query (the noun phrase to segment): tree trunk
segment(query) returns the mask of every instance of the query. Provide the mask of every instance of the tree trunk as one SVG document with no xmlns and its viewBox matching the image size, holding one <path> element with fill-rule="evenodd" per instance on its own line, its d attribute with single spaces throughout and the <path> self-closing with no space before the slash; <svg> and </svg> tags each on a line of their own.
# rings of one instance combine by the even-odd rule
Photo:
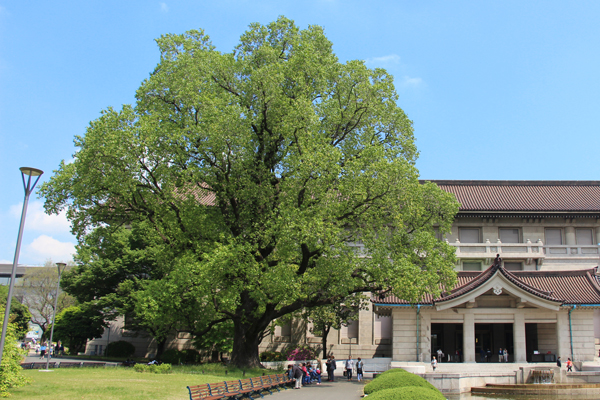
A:
<svg viewBox="0 0 600 400">
<path fill-rule="evenodd" d="M 235 318 L 234 321 L 234 332 L 233 347 L 231 363 L 240 368 L 254 368 L 261 367 L 258 348 L 263 332 L 268 327 L 268 322 L 265 326 L 257 321 L 248 321 L 247 319 L 243 322 L 239 319 Z"/>
<path fill-rule="evenodd" d="M 157 339 L 157 352 L 155 357 L 156 359 L 160 359 L 161 358 L 163 353 L 164 353 L 165 346 L 167 342 L 167 338 L 165 336 L 165 338 L 159 341 Z"/>
<path fill-rule="evenodd" d="M 331 328 L 331 325 L 325 324 L 323 324 L 322 329 L 321 331 L 323 336 L 322 337 L 323 355 L 323 359 L 326 360 L 328 355 L 327 352 L 327 338 Z"/>
</svg>

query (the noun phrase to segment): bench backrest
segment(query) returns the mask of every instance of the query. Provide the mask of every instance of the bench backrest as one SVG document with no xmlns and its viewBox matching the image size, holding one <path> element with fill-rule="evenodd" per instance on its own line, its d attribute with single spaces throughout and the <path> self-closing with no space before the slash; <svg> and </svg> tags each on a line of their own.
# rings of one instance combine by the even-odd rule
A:
<svg viewBox="0 0 600 400">
<path fill-rule="evenodd" d="M 190 396 L 190 400 L 198 400 L 206 398 L 211 396 L 210 388 L 206 383 L 202 385 L 189 386 L 186 388 L 188 388 Z"/>
<path fill-rule="evenodd" d="M 251 378 L 250 377 L 253 388 L 260 388 L 264 387 L 264 385 L 261 377 L 259 376 L 260 377 L 255 377 Z"/>
<path fill-rule="evenodd" d="M 231 393 L 239 392 L 241 389 L 240 379 L 235 381 L 227 381 L 225 382 L 228 392 Z"/>
<path fill-rule="evenodd" d="M 220 395 L 224 395 L 228 393 L 227 386 L 225 382 L 217 382 L 219 383 L 214 383 L 208 384 L 211 395 L 212 396 Z"/>
<path fill-rule="evenodd" d="M 251 378 L 247 378 L 239 381 L 240 389 L 242 391 L 248 391 L 254 389 L 254 387 L 253 382 Z"/>
</svg>

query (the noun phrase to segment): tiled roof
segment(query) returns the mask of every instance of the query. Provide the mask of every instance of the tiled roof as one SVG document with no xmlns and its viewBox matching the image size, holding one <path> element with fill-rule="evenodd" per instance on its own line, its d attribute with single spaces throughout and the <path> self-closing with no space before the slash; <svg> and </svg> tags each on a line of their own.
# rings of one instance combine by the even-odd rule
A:
<svg viewBox="0 0 600 400">
<path fill-rule="evenodd" d="M 500 263 L 496 263 L 484 271 L 480 272 L 457 272 L 457 284 L 449 291 L 434 300 L 431 295 L 427 295 L 417 304 L 426 305 L 431 305 L 457 298 L 474 290 L 486 282 L 497 273 L 500 273 L 521 289 L 537 297 L 547 300 L 560 302 L 564 304 L 600 304 L 600 285 L 595 269 L 560 271 L 508 271 L 502 267 Z M 410 304 L 407 302 L 392 295 L 382 299 L 377 296 L 373 297 L 372 302 L 383 305 Z"/>
<path fill-rule="evenodd" d="M 431 180 L 442 189 L 455 195 L 461 205 L 460 212 L 475 211 L 518 212 L 536 211 L 573 212 L 600 212 L 600 181 L 465 181 Z"/>
</svg>

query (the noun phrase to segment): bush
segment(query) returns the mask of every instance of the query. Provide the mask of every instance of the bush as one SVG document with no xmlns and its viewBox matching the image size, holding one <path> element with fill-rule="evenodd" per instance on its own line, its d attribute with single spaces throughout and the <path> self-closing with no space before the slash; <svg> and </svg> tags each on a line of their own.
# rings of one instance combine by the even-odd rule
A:
<svg viewBox="0 0 600 400">
<path fill-rule="evenodd" d="M 260 360 L 268 362 L 269 361 L 285 361 L 287 356 L 280 352 L 274 351 L 266 351 L 260 354 Z"/>
<path fill-rule="evenodd" d="M 387 374 L 383 374 L 364 386 L 364 394 L 371 394 L 380 390 L 412 386 L 423 387 L 437 391 L 437 389 L 423 378 L 411 373 L 405 372 L 406 373 L 391 372 Z"/>
<path fill-rule="evenodd" d="M 308 360 L 312 360 L 316 358 L 316 354 L 317 354 L 316 350 L 311 347 L 307 345 L 304 345 L 297 348 L 290 350 L 287 355 L 287 360 L 292 361 Z"/>
<path fill-rule="evenodd" d="M 385 376 L 392 374 L 401 373 L 408 373 L 407 371 L 401 368 L 392 368 L 378 375 L 378 377 Z"/>
<path fill-rule="evenodd" d="M 129 358 L 135 354 L 135 346 L 129 342 L 125 341 L 115 341 L 117 342 L 112 342 L 107 345 L 105 353 L 106 357 L 116 357 Z"/>
<path fill-rule="evenodd" d="M 171 373 L 172 368 L 171 364 L 166 363 L 164 364 L 155 364 L 151 365 L 143 364 L 135 364 L 133 369 L 137 372 L 146 372 L 160 374 L 167 374 Z"/>
<path fill-rule="evenodd" d="M 389 389 L 378 391 L 368 396 L 368 400 L 445 400 L 446 398 L 443 394 L 436 389 L 432 389 L 420 386 L 407 386 L 409 387 L 404 387 Z"/>
<path fill-rule="evenodd" d="M 186 354 L 176 349 L 168 349 L 162 353 L 162 355 L 160 358 L 161 361 L 167 363 L 176 365 L 181 364 L 185 362 Z"/>
<path fill-rule="evenodd" d="M 8 323 L 7 331 L 0 371 L 0 397 L 6 397 L 10 396 L 9 389 L 22 386 L 30 380 L 23 376 L 20 363 L 25 354 L 20 348 L 16 346 L 17 340 L 17 330 L 14 324 Z M 0 307 L 0 324 L 3 322 L 4 307 Z"/>
</svg>

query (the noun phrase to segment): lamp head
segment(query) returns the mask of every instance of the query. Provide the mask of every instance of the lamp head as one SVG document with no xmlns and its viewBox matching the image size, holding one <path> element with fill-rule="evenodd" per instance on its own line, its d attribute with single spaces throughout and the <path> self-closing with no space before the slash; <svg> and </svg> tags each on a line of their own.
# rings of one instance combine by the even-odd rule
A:
<svg viewBox="0 0 600 400">
<path fill-rule="evenodd" d="M 23 174 L 34 177 L 35 176 L 39 176 L 43 174 L 43 172 L 42 170 L 30 167 L 21 167 L 20 170 Z"/>
</svg>

